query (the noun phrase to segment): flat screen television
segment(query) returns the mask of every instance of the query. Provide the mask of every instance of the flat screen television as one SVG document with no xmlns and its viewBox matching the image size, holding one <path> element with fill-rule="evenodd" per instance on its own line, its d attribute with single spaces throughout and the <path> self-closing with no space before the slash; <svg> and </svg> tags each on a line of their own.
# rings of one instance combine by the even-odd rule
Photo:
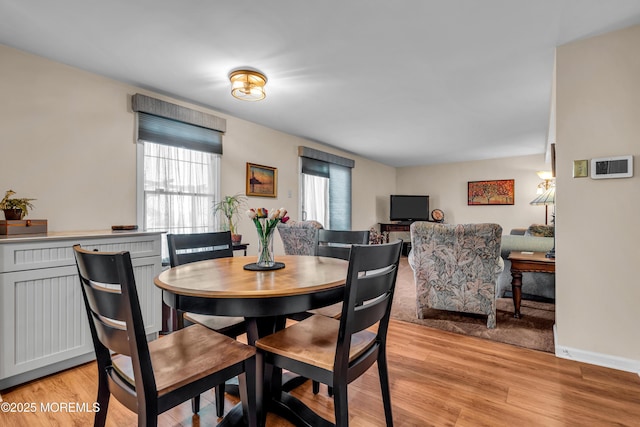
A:
<svg viewBox="0 0 640 427">
<path fill-rule="evenodd" d="M 425 221 L 429 219 L 429 195 L 390 195 L 390 221 L 403 221 L 407 222 L 416 221 Z"/>
</svg>

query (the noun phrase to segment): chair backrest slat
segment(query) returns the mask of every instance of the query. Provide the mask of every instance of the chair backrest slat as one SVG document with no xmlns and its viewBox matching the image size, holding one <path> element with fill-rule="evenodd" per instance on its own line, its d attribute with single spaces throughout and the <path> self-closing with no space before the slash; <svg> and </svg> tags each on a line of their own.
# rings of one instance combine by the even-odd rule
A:
<svg viewBox="0 0 640 427">
<path fill-rule="evenodd" d="M 319 245 L 316 249 L 316 255 L 319 256 L 335 258 L 347 260 L 349 257 L 351 247 L 326 245 Z"/>
<path fill-rule="evenodd" d="M 230 230 L 222 232 L 185 234 L 171 234 L 167 235 L 170 263 L 172 267 L 193 262 L 199 261 L 233 256 L 233 247 Z"/>
<path fill-rule="evenodd" d="M 371 300 L 384 293 L 389 291 L 391 284 L 390 278 L 387 276 L 396 274 L 395 268 L 389 268 L 382 271 L 368 273 L 367 275 L 359 279 L 361 285 L 357 287 L 356 301 L 356 305 L 359 305 L 369 300 Z"/>
<path fill-rule="evenodd" d="M 365 245 L 369 243 L 369 231 L 351 231 L 337 230 L 319 229 L 317 235 L 317 241 L 316 256 L 323 256 L 348 260 L 352 244 L 357 244 Z"/>
<path fill-rule="evenodd" d="M 128 337 L 126 328 L 126 324 L 118 327 L 111 322 L 109 322 L 99 316 L 94 312 L 92 312 L 93 323 L 98 337 L 101 343 L 107 348 L 113 352 L 126 355 L 131 357 L 131 350 L 128 341 Z"/>
<path fill-rule="evenodd" d="M 126 303 L 123 298 L 120 289 L 120 285 L 116 287 L 114 282 L 107 284 L 94 282 L 84 277 L 81 280 L 83 289 L 83 293 L 89 306 L 89 309 L 97 335 L 102 344 L 110 350 L 130 356 L 131 352 L 128 344 L 126 326 Z M 90 265 L 97 266 L 99 263 L 92 263 Z M 114 281 L 112 277 L 108 279 Z M 104 274 L 101 278 L 105 279 Z M 105 287 L 109 285 L 113 285 L 110 287 Z"/>
<path fill-rule="evenodd" d="M 364 330 L 375 324 L 383 318 L 386 312 L 388 303 L 390 305 L 389 295 L 383 295 L 374 300 L 359 306 L 355 306 L 355 315 L 350 329 L 354 333 Z"/>
<path fill-rule="evenodd" d="M 94 282 L 88 283 L 83 281 L 82 285 L 86 294 L 88 302 L 92 311 L 103 317 L 121 322 L 125 322 L 125 308 L 122 299 L 122 295 L 119 289 L 108 288 Z"/>
</svg>

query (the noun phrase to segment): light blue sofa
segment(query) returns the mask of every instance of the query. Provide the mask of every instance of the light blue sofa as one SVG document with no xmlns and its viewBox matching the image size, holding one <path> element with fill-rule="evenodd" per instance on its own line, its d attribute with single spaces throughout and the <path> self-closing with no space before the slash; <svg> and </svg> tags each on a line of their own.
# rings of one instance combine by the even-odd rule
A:
<svg viewBox="0 0 640 427">
<path fill-rule="evenodd" d="M 507 259 L 511 251 L 525 251 L 546 252 L 554 247 L 554 237 L 543 237 L 531 235 L 530 229 L 515 229 L 511 231 L 511 234 L 502 236 L 501 245 L 501 256 L 504 261 L 504 269 L 498 278 L 497 284 L 498 286 L 497 297 L 511 297 L 511 262 Z M 546 299 L 555 299 L 555 275 L 547 273 L 523 273 L 522 282 L 522 299 L 536 299 L 538 296 Z"/>
</svg>

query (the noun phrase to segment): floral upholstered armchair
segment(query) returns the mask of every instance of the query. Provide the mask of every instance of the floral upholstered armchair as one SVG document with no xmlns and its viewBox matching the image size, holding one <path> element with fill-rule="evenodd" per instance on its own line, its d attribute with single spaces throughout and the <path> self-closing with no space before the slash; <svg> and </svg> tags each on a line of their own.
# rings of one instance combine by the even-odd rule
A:
<svg viewBox="0 0 640 427">
<path fill-rule="evenodd" d="M 315 255 L 317 243 L 317 230 L 323 228 L 322 224 L 316 221 L 290 221 L 286 223 L 280 223 L 276 226 L 281 237 L 286 255 Z"/>
<path fill-rule="evenodd" d="M 462 224 L 458 225 L 415 222 L 410 226 L 412 250 L 409 255 L 409 263 L 414 272 L 417 297 L 417 318 L 424 318 L 423 308 L 429 308 L 488 315 L 487 328 L 496 328 L 496 297 L 497 279 L 504 266 L 500 253 L 502 228 L 496 224 Z"/>
</svg>

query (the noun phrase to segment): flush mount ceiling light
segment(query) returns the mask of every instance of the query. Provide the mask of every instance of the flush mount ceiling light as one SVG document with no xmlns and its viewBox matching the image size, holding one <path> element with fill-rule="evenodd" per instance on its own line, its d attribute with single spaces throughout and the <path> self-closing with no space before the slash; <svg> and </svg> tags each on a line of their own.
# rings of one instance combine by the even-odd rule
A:
<svg viewBox="0 0 640 427">
<path fill-rule="evenodd" d="M 231 94 L 238 99 L 248 101 L 258 101 L 264 99 L 266 95 L 264 90 L 267 80 L 266 76 L 259 72 L 252 70 L 237 70 L 232 72 L 228 75 L 232 85 Z"/>
</svg>

